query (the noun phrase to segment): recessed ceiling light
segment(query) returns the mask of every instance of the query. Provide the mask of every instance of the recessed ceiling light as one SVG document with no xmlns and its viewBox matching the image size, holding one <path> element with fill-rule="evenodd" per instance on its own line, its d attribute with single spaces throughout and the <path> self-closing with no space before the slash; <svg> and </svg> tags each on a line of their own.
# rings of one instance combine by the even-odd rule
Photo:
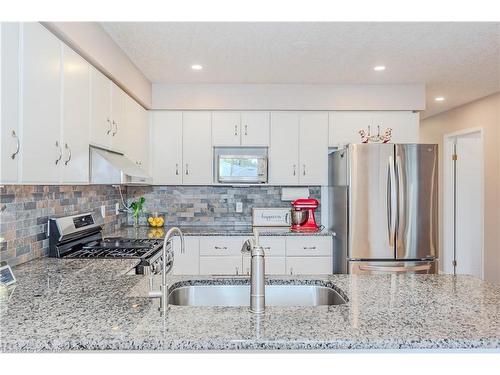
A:
<svg viewBox="0 0 500 375">
<path fill-rule="evenodd" d="M 372 69 L 375 71 L 383 71 L 387 68 L 385 66 L 381 65 L 380 66 L 376 66 Z"/>
<path fill-rule="evenodd" d="M 202 70 L 203 68 L 203 66 L 198 64 L 195 64 L 190 67 L 194 70 Z"/>
<path fill-rule="evenodd" d="M 435 101 L 438 102 L 442 102 L 446 99 L 442 96 L 437 96 L 436 98 L 435 96 Z"/>
</svg>

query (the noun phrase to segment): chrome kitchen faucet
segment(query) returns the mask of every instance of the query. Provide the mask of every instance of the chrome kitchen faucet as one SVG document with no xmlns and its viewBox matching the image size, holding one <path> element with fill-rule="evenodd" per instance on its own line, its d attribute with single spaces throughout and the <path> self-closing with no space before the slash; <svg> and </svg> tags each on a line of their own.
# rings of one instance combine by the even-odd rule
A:
<svg viewBox="0 0 500 375">
<path fill-rule="evenodd" d="M 167 274 L 172 270 L 174 262 L 174 254 L 172 246 L 170 247 L 170 251 L 167 252 L 167 247 L 168 243 L 173 236 L 176 231 L 179 234 L 181 242 L 181 251 L 182 255 L 185 251 L 184 238 L 183 232 L 177 227 L 171 227 L 167 232 L 164 239 L 163 246 L 162 273 L 162 279 L 160 289 L 159 291 L 155 291 L 151 290 L 149 293 L 150 298 L 160 298 L 160 305 L 159 309 L 161 313 L 165 313 L 168 308 L 168 286 L 166 280 Z M 152 280 L 153 275 L 151 273 L 151 277 L 150 288 L 152 289 L 153 285 Z"/>
<path fill-rule="evenodd" d="M 251 279 L 250 302 L 250 311 L 257 314 L 264 313 L 265 309 L 265 255 L 263 247 L 259 245 L 259 235 L 258 230 L 254 228 L 254 238 L 246 240 L 243 245 L 241 252 L 244 253 L 250 253 L 251 257 Z"/>
</svg>

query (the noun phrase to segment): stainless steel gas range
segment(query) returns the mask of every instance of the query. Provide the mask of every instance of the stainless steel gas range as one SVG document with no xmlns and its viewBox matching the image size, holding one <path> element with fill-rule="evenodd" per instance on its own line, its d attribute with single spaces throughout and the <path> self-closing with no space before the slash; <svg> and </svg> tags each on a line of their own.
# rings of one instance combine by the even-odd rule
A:
<svg viewBox="0 0 500 375">
<path fill-rule="evenodd" d="M 102 225 L 97 224 L 92 213 L 87 213 L 49 219 L 49 256 L 60 258 L 101 259 L 139 259 L 135 272 L 141 274 L 159 273 L 162 266 L 162 251 L 163 241 L 158 239 L 143 239 L 115 237 L 104 238 L 102 232 Z"/>
</svg>

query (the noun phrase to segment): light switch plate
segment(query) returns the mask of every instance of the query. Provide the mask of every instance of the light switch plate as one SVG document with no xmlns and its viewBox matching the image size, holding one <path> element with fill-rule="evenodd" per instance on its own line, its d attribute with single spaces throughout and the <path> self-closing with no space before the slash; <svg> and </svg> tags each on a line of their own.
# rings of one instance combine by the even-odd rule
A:
<svg viewBox="0 0 500 375">
<path fill-rule="evenodd" d="M 106 216 L 106 209 L 105 205 L 102 205 L 101 208 L 101 215 L 104 219 Z"/>
<path fill-rule="evenodd" d="M 243 206 L 242 202 L 236 202 L 236 212 L 238 213 L 242 213 L 243 211 Z"/>
<path fill-rule="evenodd" d="M 119 203 L 115 203 L 115 215 L 119 215 Z"/>
</svg>

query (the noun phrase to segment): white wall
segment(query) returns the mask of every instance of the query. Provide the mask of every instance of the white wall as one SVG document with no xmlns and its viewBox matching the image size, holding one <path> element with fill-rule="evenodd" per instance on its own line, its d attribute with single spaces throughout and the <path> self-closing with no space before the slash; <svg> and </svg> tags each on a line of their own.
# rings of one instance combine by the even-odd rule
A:
<svg viewBox="0 0 500 375">
<path fill-rule="evenodd" d="M 442 242 L 443 193 L 442 189 L 443 183 L 442 173 L 443 169 L 443 135 L 470 128 L 482 128 L 484 132 L 484 232 L 484 270 L 485 280 L 500 283 L 500 112 L 500 93 L 492 95 L 425 119 L 421 121 L 420 140 L 425 143 L 438 143 L 440 151 L 440 249 L 443 249 Z"/>
<path fill-rule="evenodd" d="M 152 109 L 207 110 L 425 110 L 425 86 L 420 84 L 396 85 L 329 85 L 307 84 L 152 84 Z"/>
<path fill-rule="evenodd" d="M 151 87 L 151 83 L 133 63 L 125 53 L 114 41 L 104 29 L 96 22 L 45 22 L 41 23 L 87 60 L 120 86 L 125 91 L 147 109 L 151 107 L 152 100 Z"/>
</svg>

